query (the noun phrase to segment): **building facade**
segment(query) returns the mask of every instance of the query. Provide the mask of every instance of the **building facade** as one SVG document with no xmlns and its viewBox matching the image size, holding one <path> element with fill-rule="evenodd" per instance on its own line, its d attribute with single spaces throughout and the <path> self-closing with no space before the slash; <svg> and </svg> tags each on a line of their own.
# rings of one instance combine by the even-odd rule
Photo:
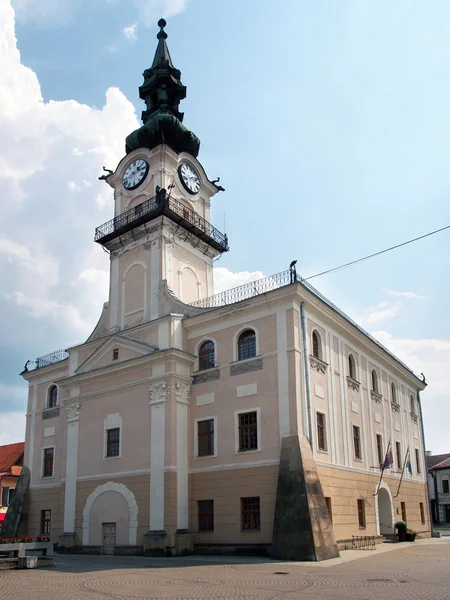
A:
<svg viewBox="0 0 450 600">
<path fill-rule="evenodd" d="M 431 515 L 432 522 L 437 525 L 442 524 L 450 524 L 450 453 L 439 455 L 432 455 L 431 452 L 427 452 L 426 457 L 430 503 Z"/>
<path fill-rule="evenodd" d="M 95 238 L 110 254 L 110 293 L 96 328 L 84 344 L 37 359 L 35 367 L 22 374 L 29 383 L 25 461 L 32 471 L 27 513 L 29 535 L 48 534 L 63 547 L 109 553 L 220 551 L 225 547 L 265 552 L 272 544 L 280 468 L 280 449 L 285 438 L 298 436 L 302 448 L 306 437 L 313 467 L 321 483 L 320 497 L 339 545 L 345 546 L 352 535 L 393 535 L 395 522 L 403 516 L 411 527 L 426 535 L 430 530 L 419 392 L 425 387 L 421 379 L 309 285 L 298 278 L 293 270 L 213 296 L 213 259 L 228 249 L 228 238 L 210 224 L 211 198 L 223 188 L 209 178 L 198 159 L 199 139 L 183 125 L 178 103 L 187 95 L 166 46 L 165 22 L 161 19 L 155 58 L 138 91 L 146 104 L 142 127 L 127 137 L 125 156 L 113 172 L 102 177 L 114 189 L 115 218 L 96 229 Z M 407 456 L 413 464 L 398 487 Z M 391 448 L 396 460 L 380 473 Z"/>
<path fill-rule="evenodd" d="M 0 530 L 6 515 L 6 513 L 13 497 L 17 482 L 22 469 L 24 452 L 24 442 L 17 443 L 0 446 Z"/>
</svg>

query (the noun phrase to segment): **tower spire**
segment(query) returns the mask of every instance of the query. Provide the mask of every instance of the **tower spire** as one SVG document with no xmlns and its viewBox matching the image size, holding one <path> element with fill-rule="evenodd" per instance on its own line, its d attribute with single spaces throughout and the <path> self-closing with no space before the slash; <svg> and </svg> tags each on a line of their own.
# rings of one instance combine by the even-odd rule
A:
<svg viewBox="0 0 450 600">
<path fill-rule="evenodd" d="M 166 25 L 166 20 L 162 18 L 157 22 L 160 30 L 157 35 L 158 42 L 153 61 L 152 66 L 143 73 L 144 81 L 139 90 L 139 97 L 146 102 L 146 109 L 142 114 L 143 127 L 135 131 L 126 138 L 126 152 L 128 153 L 140 147 L 153 148 L 160 144 L 165 143 L 178 153 L 185 151 L 197 157 L 199 150 L 200 142 L 197 137 L 182 124 L 184 116 L 179 110 L 179 104 L 186 96 L 186 88 L 181 81 L 181 73 L 173 64 L 166 41 L 168 36 L 164 29 Z"/>
</svg>

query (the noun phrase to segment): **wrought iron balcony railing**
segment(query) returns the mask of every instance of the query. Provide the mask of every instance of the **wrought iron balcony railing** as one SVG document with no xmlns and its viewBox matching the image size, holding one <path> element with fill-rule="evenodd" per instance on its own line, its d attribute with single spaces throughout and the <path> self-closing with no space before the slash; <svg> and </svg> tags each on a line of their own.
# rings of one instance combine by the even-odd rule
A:
<svg viewBox="0 0 450 600">
<path fill-rule="evenodd" d="M 69 357 L 69 353 L 64 350 L 58 350 L 43 356 L 36 359 L 35 364 L 35 368 L 37 369 L 57 363 L 63 361 Z"/>
<path fill-rule="evenodd" d="M 102 225 L 96 228 L 94 241 L 103 245 L 127 232 L 160 216 L 165 215 L 185 229 L 220 252 L 225 252 L 229 250 L 227 235 L 223 234 L 201 216 L 161 190 L 155 197 L 147 199 L 142 203 L 119 215 Z"/>
</svg>

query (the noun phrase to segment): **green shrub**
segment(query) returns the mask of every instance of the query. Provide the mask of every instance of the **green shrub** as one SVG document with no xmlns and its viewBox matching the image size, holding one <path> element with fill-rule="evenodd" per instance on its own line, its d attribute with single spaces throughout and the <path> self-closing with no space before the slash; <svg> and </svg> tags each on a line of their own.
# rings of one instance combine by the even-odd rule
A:
<svg viewBox="0 0 450 600">
<path fill-rule="evenodd" d="M 399 521 L 395 523 L 395 528 L 400 531 L 400 530 L 404 531 L 407 530 L 407 526 L 405 522 L 403 521 Z"/>
</svg>

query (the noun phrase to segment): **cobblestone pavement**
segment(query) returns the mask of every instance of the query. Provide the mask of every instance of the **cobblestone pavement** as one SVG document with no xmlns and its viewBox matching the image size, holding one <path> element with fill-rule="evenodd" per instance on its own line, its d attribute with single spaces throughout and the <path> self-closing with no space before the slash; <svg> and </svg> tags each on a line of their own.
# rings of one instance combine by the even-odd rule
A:
<svg viewBox="0 0 450 600">
<path fill-rule="evenodd" d="M 264 559 L 188 557 L 181 559 L 163 559 L 92 556 L 56 556 L 55 567 L 24 571 L 0 571 L 0 599 L 65 600 L 133 600 L 156 599 L 190 600 L 195 599 L 292 600 L 296 599 L 371 600 L 450 600 L 450 540 L 419 540 L 415 544 L 387 545 L 375 551 L 362 553 L 342 552 L 342 558 L 318 564 L 306 563 L 279 563 Z"/>
</svg>

